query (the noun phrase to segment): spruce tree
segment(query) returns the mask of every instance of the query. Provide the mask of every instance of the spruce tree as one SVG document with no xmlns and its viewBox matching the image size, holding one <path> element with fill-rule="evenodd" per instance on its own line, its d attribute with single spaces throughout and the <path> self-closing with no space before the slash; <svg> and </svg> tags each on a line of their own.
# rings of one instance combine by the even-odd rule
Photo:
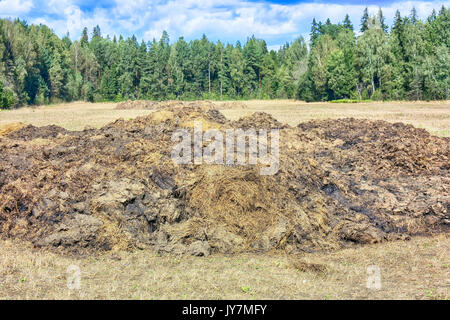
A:
<svg viewBox="0 0 450 320">
<path fill-rule="evenodd" d="M 361 25 L 360 32 L 363 33 L 368 30 L 369 22 L 369 17 L 368 10 L 367 6 L 364 10 L 363 17 L 362 15 L 361 21 Z"/>
</svg>

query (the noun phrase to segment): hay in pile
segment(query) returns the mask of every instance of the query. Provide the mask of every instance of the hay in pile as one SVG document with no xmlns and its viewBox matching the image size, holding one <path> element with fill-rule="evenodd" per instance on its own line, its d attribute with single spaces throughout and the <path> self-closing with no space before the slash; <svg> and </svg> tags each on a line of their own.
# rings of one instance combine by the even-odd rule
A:
<svg viewBox="0 0 450 320">
<path fill-rule="evenodd" d="M 226 119 L 218 110 L 207 105 L 186 104 L 182 106 L 169 104 L 150 115 L 127 121 L 120 119 L 101 128 L 70 132 L 57 126 L 38 127 L 21 125 L 0 135 L 0 237 L 27 240 L 40 247 L 49 247 L 64 251 L 89 252 L 151 247 L 158 251 L 206 255 L 212 252 L 232 253 L 281 249 L 293 253 L 336 249 L 357 244 L 373 243 L 439 232 L 448 232 L 450 223 L 450 166 L 449 155 L 450 139 L 432 136 L 424 130 L 399 123 L 350 119 L 310 121 L 293 128 L 280 123 L 267 114 L 257 113 L 233 122 Z M 191 126 L 195 120 L 200 120 L 205 128 L 280 128 L 280 169 L 274 176 L 261 176 L 257 165 L 232 166 L 214 165 L 176 165 L 170 157 L 173 144 L 171 137 L 174 130 Z"/>
<path fill-rule="evenodd" d="M 14 123 L 10 123 L 0 126 L 0 136 L 2 136 L 6 135 L 11 132 L 18 130 L 26 126 L 24 123 L 20 122 L 16 122 Z"/>
</svg>

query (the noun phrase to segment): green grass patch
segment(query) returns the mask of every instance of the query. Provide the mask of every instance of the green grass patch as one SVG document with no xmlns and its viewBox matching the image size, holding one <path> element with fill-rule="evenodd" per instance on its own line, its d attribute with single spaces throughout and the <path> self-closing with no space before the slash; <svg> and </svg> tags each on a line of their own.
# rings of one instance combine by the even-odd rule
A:
<svg viewBox="0 0 450 320">
<path fill-rule="evenodd" d="M 373 102 L 373 100 L 365 100 L 349 99 L 339 99 L 335 100 L 328 101 L 331 103 L 360 103 L 369 102 Z"/>
</svg>

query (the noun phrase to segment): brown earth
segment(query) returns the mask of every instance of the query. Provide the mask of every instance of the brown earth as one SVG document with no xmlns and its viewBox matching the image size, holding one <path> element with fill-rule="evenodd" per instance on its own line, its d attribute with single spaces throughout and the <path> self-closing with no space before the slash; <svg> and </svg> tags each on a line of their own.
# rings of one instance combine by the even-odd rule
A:
<svg viewBox="0 0 450 320">
<path fill-rule="evenodd" d="M 280 123 L 266 113 L 258 113 L 233 121 L 227 120 L 213 105 L 168 104 L 152 114 L 127 121 L 118 120 L 98 129 L 71 131 L 55 126 L 38 127 L 17 125 L 16 131 L 8 128 L 0 138 L 0 237 L 29 240 L 38 247 L 53 247 L 63 251 L 84 252 L 152 247 L 161 252 L 207 255 L 211 253 L 260 252 L 281 249 L 290 253 L 313 252 L 442 232 L 447 232 L 450 223 L 449 170 L 450 139 L 430 135 L 426 130 L 399 123 L 351 119 L 311 121 L 292 127 Z M 280 128 L 280 169 L 274 176 L 260 176 L 258 166 L 175 165 L 170 157 L 172 132 L 181 127 L 192 127 L 193 120 L 202 120 L 203 128 Z"/>
<path fill-rule="evenodd" d="M 167 108 L 176 108 L 194 106 L 200 106 L 204 108 L 211 108 L 221 110 L 225 109 L 229 110 L 236 109 L 246 109 L 247 107 L 245 103 L 240 101 L 227 101 L 223 102 L 206 100 L 188 101 L 173 100 L 163 101 L 137 100 L 130 100 L 118 103 L 115 109 L 120 110 L 140 109 L 143 110 L 159 110 Z"/>
</svg>

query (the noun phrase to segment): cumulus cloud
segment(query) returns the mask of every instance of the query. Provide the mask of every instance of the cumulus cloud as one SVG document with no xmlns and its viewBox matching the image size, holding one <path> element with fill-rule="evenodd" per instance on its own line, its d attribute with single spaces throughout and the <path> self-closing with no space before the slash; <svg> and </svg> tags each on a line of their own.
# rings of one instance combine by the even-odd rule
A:
<svg viewBox="0 0 450 320">
<path fill-rule="evenodd" d="M 174 41 L 181 35 L 188 39 L 199 38 L 204 33 L 212 40 L 221 40 L 226 42 L 243 41 L 249 36 L 254 35 L 259 38 L 264 38 L 270 47 L 274 48 L 301 35 L 308 38 L 311 22 L 314 17 L 319 21 L 329 18 L 335 23 L 342 21 L 348 13 L 357 30 L 363 10 L 366 6 L 362 4 L 345 4 L 316 2 L 292 4 L 275 4 L 268 1 L 252 2 L 241 0 L 227 0 L 219 2 L 208 0 L 199 2 L 195 0 L 154 0 L 98 1 L 94 4 L 88 5 L 86 0 L 0 0 L 0 11 L 2 16 L 20 17 L 31 23 L 45 23 L 61 36 L 68 31 L 73 39 L 78 38 L 85 25 L 90 31 L 97 23 L 101 28 L 103 34 L 131 36 L 133 34 L 147 41 L 159 38 L 165 29 Z M 442 5 L 449 6 L 450 1 L 400 1 L 389 4 L 382 2 L 381 7 L 388 23 L 391 24 L 396 10 L 399 9 L 402 15 L 408 15 L 413 7 L 416 7 L 419 17 L 424 18 L 434 9 L 438 10 Z M 369 5 L 369 14 L 376 14 L 378 5 Z"/>
<path fill-rule="evenodd" d="M 9 17 L 14 16 L 23 15 L 29 12 L 33 6 L 33 2 L 30 0 L 0 0 L 0 16 L 3 17 Z"/>
</svg>

